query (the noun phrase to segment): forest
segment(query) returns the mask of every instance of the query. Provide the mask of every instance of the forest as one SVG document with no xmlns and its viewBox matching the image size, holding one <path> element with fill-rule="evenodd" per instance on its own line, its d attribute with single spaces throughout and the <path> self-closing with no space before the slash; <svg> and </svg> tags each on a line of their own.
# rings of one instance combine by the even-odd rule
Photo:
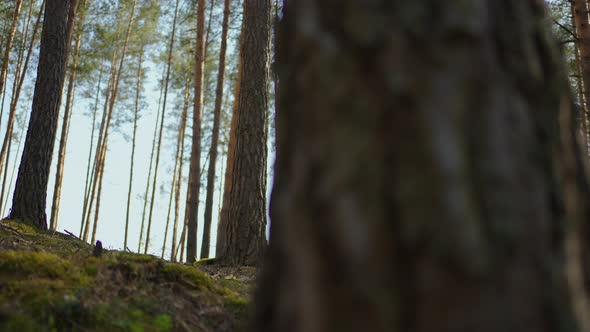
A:
<svg viewBox="0 0 590 332">
<path fill-rule="evenodd" d="M 590 0 L 412 0 L 0 0 L 0 331 L 7 331 L 398 332 L 590 332 Z"/>
</svg>

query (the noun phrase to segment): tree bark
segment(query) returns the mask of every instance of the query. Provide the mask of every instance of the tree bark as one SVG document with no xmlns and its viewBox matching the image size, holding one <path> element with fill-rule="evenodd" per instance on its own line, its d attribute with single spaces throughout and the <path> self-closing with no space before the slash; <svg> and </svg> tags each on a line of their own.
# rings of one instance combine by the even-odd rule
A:
<svg viewBox="0 0 590 332">
<path fill-rule="evenodd" d="M 240 41 L 240 56 L 239 73 L 230 137 L 225 186 L 221 217 L 218 228 L 217 247 L 216 255 L 220 262 L 232 265 L 257 265 L 261 260 L 266 244 L 266 179 L 268 99 L 271 28 L 271 0 L 246 0 L 243 4 L 243 23 Z"/>
<path fill-rule="evenodd" d="M 66 30 L 69 4 L 69 0 L 47 0 L 42 33 L 39 62 L 31 115 L 15 188 L 10 218 L 20 220 L 28 221 L 41 229 L 47 229 L 46 206 L 47 186 L 53 149 L 57 128 L 57 121 L 63 83 L 65 78 L 65 72 L 67 52 L 67 35 Z"/>
<path fill-rule="evenodd" d="M 192 263 L 197 258 L 197 237 L 198 211 L 200 188 L 200 181 L 201 165 L 200 161 L 201 149 L 201 120 L 203 91 L 205 48 L 205 18 L 206 0 L 198 0 L 197 5 L 197 32 L 195 56 L 194 100 L 193 119 L 193 126 L 191 152 L 189 171 L 189 180 L 187 192 L 187 203 L 185 211 L 185 217 L 187 226 L 186 237 L 187 241 L 186 262 Z"/>
<path fill-rule="evenodd" d="M 280 33 L 277 133 L 277 158 L 271 206 L 272 229 L 268 262 L 262 275 L 253 331 L 316 332 L 332 331 L 415 332 L 579 331 L 573 309 L 588 314 L 586 303 L 570 303 L 565 262 L 579 267 L 580 262 L 564 244 L 581 221 L 587 221 L 587 180 L 583 175 L 570 98 L 560 56 L 543 23 L 544 10 L 542 1 L 481 0 L 468 2 L 338 2 L 330 0 L 287 0 Z M 572 290 L 584 285 L 577 278 L 570 278 Z"/>
<path fill-rule="evenodd" d="M 225 73 L 225 69 L 227 45 L 227 38 L 229 27 L 229 20 L 231 12 L 231 0 L 224 0 L 224 6 L 222 32 L 221 41 L 218 72 L 215 101 L 213 126 L 210 150 L 209 153 L 210 158 L 207 177 L 206 199 L 205 204 L 204 221 L 203 236 L 200 259 L 208 258 L 210 250 L 210 236 L 212 219 L 213 203 L 213 199 L 215 188 L 215 182 L 217 162 L 221 116 L 221 110 L 223 102 L 223 93 Z"/>
</svg>

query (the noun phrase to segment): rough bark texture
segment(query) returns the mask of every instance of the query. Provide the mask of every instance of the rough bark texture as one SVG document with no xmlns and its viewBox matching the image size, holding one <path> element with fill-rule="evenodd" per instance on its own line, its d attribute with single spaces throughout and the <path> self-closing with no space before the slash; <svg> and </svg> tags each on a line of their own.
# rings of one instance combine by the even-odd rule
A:
<svg viewBox="0 0 590 332">
<path fill-rule="evenodd" d="M 564 244 L 567 221 L 587 220 L 587 209 L 575 207 L 572 196 L 587 202 L 586 189 L 578 186 L 576 179 L 585 183 L 572 124 L 571 102 L 559 56 L 543 25 L 543 2 L 498 0 L 393 2 L 387 1 L 287 0 L 280 34 L 277 159 L 271 208 L 272 230 L 268 264 L 261 278 L 254 331 L 346 332 L 351 331 L 424 332 L 577 331 L 565 279 Z"/>
<path fill-rule="evenodd" d="M 219 61 L 215 101 L 213 126 L 210 150 L 209 153 L 210 158 L 207 179 L 206 197 L 205 206 L 203 236 L 200 258 L 208 258 L 210 250 L 210 236 L 212 219 L 213 203 L 218 152 L 219 138 L 221 115 L 221 110 L 223 102 L 223 92 L 225 72 L 226 55 L 227 45 L 227 38 L 229 27 L 229 22 L 231 6 L 231 0 L 224 0 L 224 11 Z"/>
<path fill-rule="evenodd" d="M 57 128 L 58 112 L 62 94 L 62 88 L 65 77 L 67 47 L 66 46 L 66 30 L 69 4 L 69 0 L 47 0 L 42 33 L 39 62 L 31 115 L 15 188 L 10 218 L 29 221 L 41 229 L 47 229 L 46 206 L 47 186 L 53 149 Z"/>
<path fill-rule="evenodd" d="M 218 232 L 216 257 L 221 261 L 233 265 L 243 264 L 252 265 L 260 263 L 266 244 L 266 182 L 268 92 L 271 19 L 271 0 L 246 0 L 243 4 L 243 23 L 240 44 L 240 59 L 236 98 L 232 120 L 223 204 Z"/>
<path fill-rule="evenodd" d="M 203 90 L 205 47 L 205 18 L 206 0 L 198 0 L 197 5 L 197 35 L 195 55 L 194 101 L 193 118 L 193 126 L 190 165 L 189 168 L 189 181 L 187 191 L 187 202 L 185 214 L 187 229 L 186 240 L 187 238 L 186 262 L 192 263 L 197 258 L 197 236 L 198 214 L 200 187 L 200 177 L 201 165 L 200 161 L 201 149 L 201 119 Z"/>
</svg>

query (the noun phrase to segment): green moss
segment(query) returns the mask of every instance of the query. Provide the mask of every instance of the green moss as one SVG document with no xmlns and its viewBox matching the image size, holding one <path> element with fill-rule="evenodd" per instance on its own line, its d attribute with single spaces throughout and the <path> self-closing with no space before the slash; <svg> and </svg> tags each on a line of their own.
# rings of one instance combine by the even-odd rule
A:
<svg viewBox="0 0 590 332">
<path fill-rule="evenodd" d="M 162 271 L 167 279 L 171 281 L 182 281 L 189 284 L 194 287 L 200 290 L 214 290 L 214 286 L 211 278 L 204 273 L 198 270 L 193 267 L 185 266 L 179 264 L 169 263 L 165 263 L 162 268 Z"/>
<path fill-rule="evenodd" d="M 242 317 L 248 302 L 246 286 L 237 281 L 215 281 L 195 267 L 169 263 L 153 256 L 113 251 L 107 251 L 99 258 L 92 256 L 92 246 L 73 237 L 58 233 L 39 231 L 29 225 L 11 221 L 3 221 L 9 228 L 0 228 L 0 331 L 127 331 L 160 332 L 175 330 L 187 330 L 236 331 L 236 318 Z M 213 308 L 208 311 L 198 311 L 199 307 Z"/>
<path fill-rule="evenodd" d="M 56 278 L 60 277 L 70 279 L 70 278 L 79 277 L 79 275 L 71 263 L 53 254 L 42 252 L 16 251 L 0 252 L 0 272 L 8 272 L 12 274 L 29 275 L 35 275 L 41 277 L 45 277 Z"/>
</svg>

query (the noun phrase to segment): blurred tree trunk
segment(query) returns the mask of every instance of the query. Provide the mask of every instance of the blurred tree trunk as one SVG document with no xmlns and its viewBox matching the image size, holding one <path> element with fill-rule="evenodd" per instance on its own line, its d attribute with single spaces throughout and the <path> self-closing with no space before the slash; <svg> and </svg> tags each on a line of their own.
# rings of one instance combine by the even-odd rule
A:
<svg viewBox="0 0 590 332">
<path fill-rule="evenodd" d="M 67 48 L 67 27 L 69 0 L 47 0 L 43 25 L 38 69 L 31 115 L 15 188 L 10 216 L 11 219 L 28 220 L 41 229 L 47 229 L 46 206 L 47 187 L 52 154 L 56 135 L 58 115 L 66 69 Z"/>
<path fill-rule="evenodd" d="M 582 78 L 584 85 L 584 89 L 583 91 L 586 103 L 584 106 L 585 109 L 590 109 L 588 102 L 590 102 L 590 78 L 590 31 L 588 11 L 587 0 L 573 0 L 574 11 L 573 9 L 575 27 L 578 40 L 577 44 L 580 52 L 580 63 Z"/>
<path fill-rule="evenodd" d="M 256 265 L 261 261 L 266 244 L 266 181 L 268 94 L 271 28 L 271 0 L 246 0 L 243 4 L 243 23 L 240 41 L 240 54 L 239 73 L 230 136 L 225 185 L 221 216 L 218 229 L 216 257 L 225 264 L 236 265 Z"/>
<path fill-rule="evenodd" d="M 581 256 L 586 247 L 580 235 L 588 218 L 588 185 L 561 58 L 543 23 L 544 10 L 542 1 L 481 0 L 466 2 L 337 2 L 333 0 L 287 0 L 280 34 L 277 130 L 277 159 L 271 207 L 272 229 L 267 265 L 260 279 L 254 331 L 313 332 L 335 331 L 440 332 L 475 331 L 482 332 L 515 331 L 525 332 L 578 331 L 579 324 L 587 331 L 586 317 L 589 311 L 581 270 Z M 422 21 L 437 29 L 422 27 Z"/>
</svg>

